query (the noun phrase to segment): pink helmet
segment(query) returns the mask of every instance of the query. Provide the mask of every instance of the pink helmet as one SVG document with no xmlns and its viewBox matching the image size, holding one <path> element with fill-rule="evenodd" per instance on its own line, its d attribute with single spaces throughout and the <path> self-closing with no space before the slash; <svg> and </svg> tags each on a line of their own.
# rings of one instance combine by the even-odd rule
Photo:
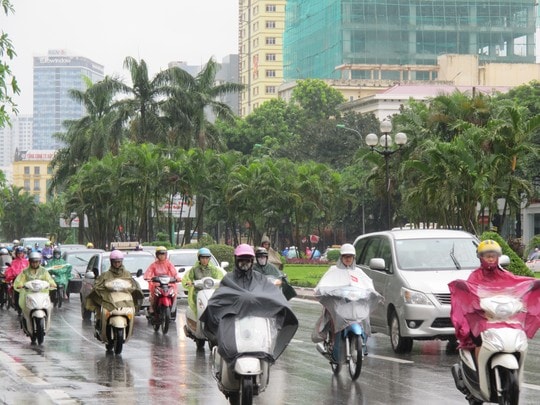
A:
<svg viewBox="0 0 540 405">
<path fill-rule="evenodd" d="M 248 256 L 255 257 L 255 254 L 253 249 L 250 245 L 246 244 L 241 244 L 236 247 L 234 254 L 236 256 Z"/>
<path fill-rule="evenodd" d="M 110 260 L 122 260 L 124 259 L 124 255 L 121 251 L 117 250 L 113 250 L 110 255 Z"/>
</svg>

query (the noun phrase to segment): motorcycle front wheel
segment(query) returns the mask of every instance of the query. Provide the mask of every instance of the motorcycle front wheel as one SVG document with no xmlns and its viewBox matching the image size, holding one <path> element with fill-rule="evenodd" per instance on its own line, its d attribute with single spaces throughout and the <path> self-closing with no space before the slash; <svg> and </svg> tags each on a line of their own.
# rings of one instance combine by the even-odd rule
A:
<svg viewBox="0 0 540 405">
<path fill-rule="evenodd" d="M 37 342 L 40 346 L 42 344 L 44 340 L 45 330 L 45 319 L 43 318 L 34 318 L 34 323 L 35 327 L 34 331 Z"/>
<path fill-rule="evenodd" d="M 57 288 L 56 293 L 56 297 L 58 309 L 62 307 L 62 305 L 64 297 L 64 286 L 62 285 L 58 285 Z"/>
<path fill-rule="evenodd" d="M 349 348 L 349 356 L 350 356 L 348 360 L 349 364 L 349 374 L 354 382 L 360 375 L 362 366 L 363 356 L 363 341 L 362 336 L 358 335 L 349 335 L 346 340 Z"/>
<path fill-rule="evenodd" d="M 121 354 L 123 348 L 124 338 L 124 329 L 122 328 L 115 328 L 113 329 L 114 339 L 114 353 L 117 355 Z"/>
<path fill-rule="evenodd" d="M 243 376 L 241 382 L 241 386 L 240 405 L 252 405 L 253 401 L 253 376 Z"/>
<path fill-rule="evenodd" d="M 519 402 L 519 390 L 517 370 L 510 370 L 503 367 L 495 367 L 495 374 L 498 374 L 498 379 L 496 375 L 496 381 L 500 381 L 501 386 L 497 388 L 500 393 L 498 400 L 499 405 L 517 405 Z"/>
<path fill-rule="evenodd" d="M 171 308 L 169 307 L 164 307 L 163 310 L 163 317 L 161 326 L 162 328 L 162 333 L 165 334 L 168 332 L 171 319 Z"/>
</svg>

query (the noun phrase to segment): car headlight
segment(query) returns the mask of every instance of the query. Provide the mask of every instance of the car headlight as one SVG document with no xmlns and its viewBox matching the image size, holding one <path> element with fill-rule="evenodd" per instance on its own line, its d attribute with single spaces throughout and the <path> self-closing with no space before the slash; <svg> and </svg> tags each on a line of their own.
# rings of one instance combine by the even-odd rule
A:
<svg viewBox="0 0 540 405">
<path fill-rule="evenodd" d="M 433 304 L 425 294 L 417 291 L 412 290 L 405 288 L 401 288 L 401 294 L 406 304 L 422 305 L 426 305 L 433 306 Z"/>
</svg>

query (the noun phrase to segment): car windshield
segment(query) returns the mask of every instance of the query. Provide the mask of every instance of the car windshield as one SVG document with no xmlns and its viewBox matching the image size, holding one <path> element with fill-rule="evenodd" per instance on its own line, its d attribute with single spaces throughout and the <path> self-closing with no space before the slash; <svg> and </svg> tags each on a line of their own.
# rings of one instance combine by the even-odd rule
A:
<svg viewBox="0 0 540 405">
<path fill-rule="evenodd" d="M 76 252 L 78 253 L 66 254 L 65 256 L 65 260 L 69 263 L 73 265 L 73 266 L 80 267 L 82 266 L 86 268 L 86 266 L 88 263 L 90 259 L 95 253 L 96 252 Z"/>
<path fill-rule="evenodd" d="M 396 250 L 397 260 L 401 269 L 406 270 L 441 270 L 474 269 L 480 264 L 476 254 L 476 243 L 473 239 L 459 238 L 441 238 L 439 239 L 422 239 L 400 240 L 396 240 Z"/>
<path fill-rule="evenodd" d="M 191 252 L 187 251 L 185 252 L 169 252 L 169 259 L 175 267 L 189 267 L 194 266 L 198 259 L 198 252 Z M 211 259 L 211 263 L 217 266 L 219 265 L 216 259 L 212 255 Z"/>
<path fill-rule="evenodd" d="M 155 257 L 152 255 L 135 255 L 125 254 L 123 261 L 123 265 L 125 269 L 135 276 L 139 269 L 144 273 L 149 266 L 155 261 Z M 102 266 L 104 267 L 102 270 L 103 272 L 108 270 L 110 266 L 109 258 L 106 259 L 108 260 L 104 260 Z"/>
</svg>

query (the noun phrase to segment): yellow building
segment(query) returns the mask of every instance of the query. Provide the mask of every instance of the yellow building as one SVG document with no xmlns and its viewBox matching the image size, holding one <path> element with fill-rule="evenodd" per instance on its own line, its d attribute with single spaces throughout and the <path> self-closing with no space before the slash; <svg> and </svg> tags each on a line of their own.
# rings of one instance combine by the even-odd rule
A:
<svg viewBox="0 0 540 405">
<path fill-rule="evenodd" d="M 52 176 L 52 172 L 49 165 L 55 153 L 53 150 L 28 150 L 30 151 L 20 153 L 13 163 L 13 185 L 20 187 L 34 196 L 36 202 L 43 203 L 48 200 L 47 191 Z"/>
<path fill-rule="evenodd" d="M 285 26 L 285 0 L 272 0 L 268 1 L 256 0 L 239 0 L 239 58 L 240 82 L 245 85 L 245 90 L 241 93 L 239 114 L 243 117 L 247 116 L 264 102 L 277 97 L 279 85 L 283 82 L 282 38 Z"/>
</svg>

